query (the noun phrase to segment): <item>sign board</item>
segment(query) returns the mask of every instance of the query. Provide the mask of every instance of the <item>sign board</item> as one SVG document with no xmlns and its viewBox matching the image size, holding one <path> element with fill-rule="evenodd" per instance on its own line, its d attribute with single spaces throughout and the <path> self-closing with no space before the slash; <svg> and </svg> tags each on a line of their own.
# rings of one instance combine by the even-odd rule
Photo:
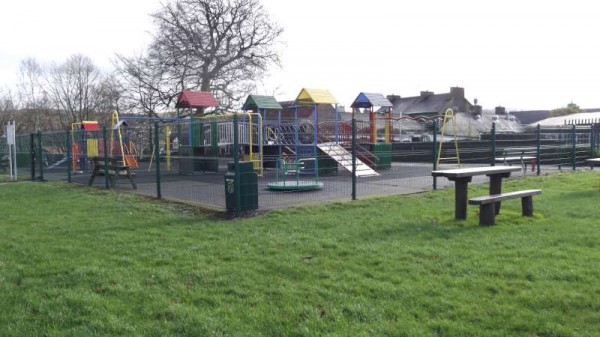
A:
<svg viewBox="0 0 600 337">
<path fill-rule="evenodd" d="M 13 124 L 9 124 L 6 126 L 6 130 L 7 144 L 10 145 L 15 145 L 15 125 Z"/>
</svg>

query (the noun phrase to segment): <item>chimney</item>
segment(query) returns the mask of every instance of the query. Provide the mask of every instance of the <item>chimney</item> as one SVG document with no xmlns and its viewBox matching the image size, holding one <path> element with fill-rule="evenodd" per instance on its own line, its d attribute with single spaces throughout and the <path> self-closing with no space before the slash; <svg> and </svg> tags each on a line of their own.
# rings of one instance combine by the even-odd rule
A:
<svg viewBox="0 0 600 337">
<path fill-rule="evenodd" d="M 450 91 L 452 102 L 452 106 L 457 108 L 459 113 L 460 112 L 466 112 L 466 102 L 464 92 L 464 88 L 458 87 L 452 87 L 451 86 Z"/>
<path fill-rule="evenodd" d="M 422 98 L 426 98 L 433 95 L 434 93 L 430 91 L 421 91 L 420 93 L 420 97 Z"/>
<path fill-rule="evenodd" d="M 495 114 L 498 115 L 505 115 L 506 113 L 506 108 L 502 106 L 497 106 L 495 109 Z"/>
<path fill-rule="evenodd" d="M 391 103 L 394 105 L 396 104 L 396 101 L 401 99 L 401 97 L 400 95 L 396 95 L 392 94 L 393 95 L 387 95 L 387 97 L 386 97 L 390 102 Z"/>
</svg>

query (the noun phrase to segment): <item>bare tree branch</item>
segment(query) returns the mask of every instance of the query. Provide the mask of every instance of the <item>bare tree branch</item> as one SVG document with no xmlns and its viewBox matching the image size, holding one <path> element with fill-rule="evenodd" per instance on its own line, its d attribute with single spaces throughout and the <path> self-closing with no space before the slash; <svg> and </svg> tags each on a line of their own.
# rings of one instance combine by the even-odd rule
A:
<svg viewBox="0 0 600 337">
<path fill-rule="evenodd" d="M 138 102 L 138 107 L 150 114 L 155 113 L 157 108 L 166 108 L 182 89 L 195 89 L 215 92 L 225 109 L 232 110 L 242 97 L 254 89 L 255 83 L 261 79 L 272 64 L 278 65 L 280 60 L 275 45 L 277 40 L 283 31 L 269 16 L 258 0 L 174 0 L 165 4 L 160 11 L 152 15 L 156 26 L 156 34 L 145 55 L 129 58 L 117 55 L 118 68 L 125 79 L 125 84 L 138 98 L 146 100 Z"/>
</svg>

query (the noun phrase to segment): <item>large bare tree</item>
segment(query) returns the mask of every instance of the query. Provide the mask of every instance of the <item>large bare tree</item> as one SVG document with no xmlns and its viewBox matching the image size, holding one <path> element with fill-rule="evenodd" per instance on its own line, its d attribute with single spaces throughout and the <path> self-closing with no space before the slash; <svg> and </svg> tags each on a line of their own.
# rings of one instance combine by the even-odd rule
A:
<svg viewBox="0 0 600 337">
<path fill-rule="evenodd" d="M 0 88 L 0 134 L 4 136 L 4 126 L 10 121 L 16 120 L 14 116 L 16 110 L 14 104 L 14 98 L 10 90 L 6 89 L 7 90 Z"/>
<path fill-rule="evenodd" d="M 121 55 L 117 55 L 115 66 L 121 78 L 122 95 L 125 100 L 126 110 L 134 112 L 139 112 L 151 116 L 155 116 L 157 112 L 169 106 L 183 88 L 182 80 L 174 80 L 169 72 L 169 68 L 162 63 L 162 58 L 154 52 L 150 53 L 137 55 L 133 57 L 126 57 Z"/>
<path fill-rule="evenodd" d="M 255 83 L 263 77 L 270 64 L 279 64 L 279 56 L 276 44 L 283 31 L 270 17 L 258 0 L 174 0 L 165 4 L 160 11 L 152 15 L 156 26 L 156 31 L 153 41 L 144 55 L 136 58 L 118 57 L 120 68 L 128 82 L 140 84 L 137 88 L 144 88 L 147 98 L 164 105 L 170 103 L 183 88 L 214 92 L 226 110 L 230 109 L 255 87 Z M 151 112 L 155 108 L 142 104 L 143 108 Z M 153 90 L 157 92 L 153 96 L 148 92 Z"/>
<path fill-rule="evenodd" d="M 79 122 L 97 117 L 99 100 L 98 89 L 103 76 L 100 70 L 95 66 L 90 58 L 81 54 L 77 54 L 69 57 L 64 63 L 58 64 L 52 64 L 49 68 L 46 78 L 45 89 L 48 96 L 53 103 L 56 109 L 63 112 L 61 120 L 63 126 L 73 122 Z"/>
<path fill-rule="evenodd" d="M 17 93 L 15 119 L 19 130 L 29 132 L 56 129 L 61 128 L 60 117 L 58 110 L 52 108 L 52 104 L 49 100 L 44 87 L 44 82 L 46 71 L 35 58 L 26 58 L 21 61 L 19 69 L 19 74 L 17 84 Z"/>
<path fill-rule="evenodd" d="M 114 73 L 103 74 L 101 78 L 94 87 L 95 107 L 95 112 L 96 118 L 100 120 L 103 124 L 108 125 L 112 116 L 111 112 L 115 110 L 120 112 L 127 110 L 127 106 L 124 104 L 122 87 L 117 74 L 113 72 Z"/>
</svg>

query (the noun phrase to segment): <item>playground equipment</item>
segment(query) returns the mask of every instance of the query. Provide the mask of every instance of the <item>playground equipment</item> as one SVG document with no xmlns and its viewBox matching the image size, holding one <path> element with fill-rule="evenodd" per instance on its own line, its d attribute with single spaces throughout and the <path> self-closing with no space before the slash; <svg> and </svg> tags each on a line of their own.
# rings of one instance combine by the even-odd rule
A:
<svg viewBox="0 0 600 337">
<path fill-rule="evenodd" d="M 263 147 L 264 143 L 263 136 L 262 116 L 258 113 L 246 112 L 235 113 L 238 117 L 238 149 L 233 149 L 234 141 L 234 129 L 233 118 L 234 114 L 207 116 L 199 117 L 195 118 L 190 126 L 190 137 L 195 156 L 204 156 L 203 162 L 205 165 L 202 170 L 213 171 L 218 171 L 218 161 L 220 157 L 231 156 L 233 151 L 237 151 L 242 153 L 243 161 L 252 162 L 253 167 L 260 177 L 263 175 Z"/>
<path fill-rule="evenodd" d="M 393 104 L 383 95 L 378 93 L 367 93 L 361 92 L 354 101 L 351 106 L 353 110 L 361 108 L 369 110 L 369 127 L 370 143 L 377 143 L 378 139 L 377 130 L 378 129 L 377 124 L 378 119 L 374 110 L 374 107 L 380 107 L 384 114 L 384 136 L 383 138 L 385 143 L 391 143 L 392 139 L 391 124 L 391 117 Z"/>
<path fill-rule="evenodd" d="M 110 140 L 109 157 L 115 157 L 120 156 L 122 165 L 131 168 L 138 168 L 137 153 L 134 143 L 127 139 L 125 141 L 121 128 L 127 125 L 126 121 L 119 120 L 119 115 L 117 111 L 113 111 L 111 117 L 111 122 L 112 126 L 110 136 Z M 116 134 L 117 140 L 114 139 Z"/>
<path fill-rule="evenodd" d="M 305 169 L 307 159 L 301 159 L 297 158 L 296 153 L 292 148 L 296 143 L 296 134 L 301 135 L 312 134 L 314 127 L 310 124 L 304 123 L 300 125 L 288 123 L 282 121 L 282 113 L 283 107 L 273 96 L 249 95 L 242 108 L 245 111 L 252 111 L 261 116 L 263 123 L 262 131 L 265 136 L 263 141 L 263 145 L 271 148 L 276 148 L 276 182 L 267 184 L 267 189 L 274 190 L 296 191 L 321 189 L 324 183 L 313 181 L 299 180 L 300 172 Z M 289 174 L 295 174 L 295 179 L 286 179 Z M 287 161 L 288 156 L 293 156 L 294 160 L 291 162 Z"/>
<path fill-rule="evenodd" d="M 265 146 L 271 155 L 276 155 L 276 182 L 267 185 L 269 189 L 286 190 L 294 190 L 317 189 L 322 187 L 321 183 L 316 182 L 320 174 L 337 171 L 339 165 L 352 172 L 352 155 L 348 150 L 351 146 L 351 126 L 341 122 L 336 98 L 327 90 L 303 88 L 291 106 L 285 109 L 271 96 L 250 95 L 246 101 L 242 109 L 255 111 L 263 116 L 265 139 Z M 370 150 L 364 145 L 359 145 L 356 176 L 372 176 L 379 175 L 371 167 L 386 168 L 391 167 L 391 125 L 390 121 L 392 104 L 382 95 L 361 93 L 355 106 L 370 109 L 372 114 L 370 128 Z M 377 144 L 377 127 L 373 106 L 381 106 L 386 115 L 385 134 L 386 144 Z M 300 173 L 305 176 L 314 175 L 315 181 L 299 180 Z M 370 151 L 377 151 L 388 161 L 384 163 Z M 287 179 L 291 174 L 296 175 L 295 179 Z"/>
<path fill-rule="evenodd" d="M 220 103 L 216 99 L 212 93 L 199 91 L 187 90 L 183 90 L 179 95 L 176 103 L 177 119 L 179 121 L 186 117 L 190 117 L 190 123 L 188 127 L 188 132 L 184 135 L 184 126 L 178 123 L 176 131 L 176 137 L 182 146 L 179 150 L 181 157 L 179 163 L 179 172 L 187 174 L 197 170 L 202 171 L 218 171 L 218 148 L 213 149 L 215 154 L 210 153 L 211 150 L 206 151 L 204 147 L 204 137 L 203 122 L 196 119 L 199 117 L 203 117 L 207 111 L 207 109 L 220 107 Z M 208 159 L 201 158 L 197 159 L 185 158 L 186 157 L 195 157 L 204 156 L 205 154 L 216 159 Z"/>
<path fill-rule="evenodd" d="M 90 160 L 104 156 L 104 146 L 101 146 L 100 140 L 102 139 L 100 124 L 96 121 L 84 121 L 71 124 L 71 151 L 72 155 L 71 166 L 71 171 L 84 171 L 89 169 L 88 164 Z M 137 154 L 133 142 L 129 141 L 124 137 L 122 128 L 127 124 L 120 120 L 117 112 L 113 111 L 111 115 L 111 120 L 112 124 L 109 143 L 107 148 L 109 157 L 116 157 L 120 156 L 122 165 L 134 168 L 138 167 L 136 156 Z"/>
<path fill-rule="evenodd" d="M 249 112 L 248 111 L 259 114 L 261 116 L 263 123 L 264 145 L 280 145 L 285 144 L 286 140 L 284 138 L 280 129 L 281 128 L 282 108 L 281 104 L 272 96 L 254 95 L 249 95 L 241 109 L 245 112 Z M 268 123 L 265 121 L 272 121 L 276 119 L 276 123 L 272 122 Z M 279 146 L 279 155 L 281 155 L 281 146 Z"/>
<path fill-rule="evenodd" d="M 180 119 L 187 116 L 203 116 L 208 108 L 220 107 L 220 103 L 216 99 L 212 93 L 208 92 L 197 91 L 189 90 L 183 90 L 179 95 L 176 105 L 177 113 L 177 118 Z M 182 111 L 186 111 L 187 109 L 187 114 L 182 114 Z"/>
<path fill-rule="evenodd" d="M 301 161 L 305 162 L 303 173 L 312 174 L 318 179 L 320 173 L 333 172 L 337 172 L 337 162 L 329 156 L 319 156 L 318 142 L 339 141 L 339 113 L 337 100 L 328 90 L 303 88 L 297 97 L 292 107 L 293 108 L 294 142 L 293 141 L 294 162 L 297 163 Z M 321 117 L 321 123 L 319 123 L 319 111 L 327 106 L 333 107 L 334 122 L 325 121 Z M 306 125 L 306 131 L 311 131 L 311 134 L 305 133 L 301 133 L 301 125 Z M 329 134 L 319 134 L 319 130 L 329 131 Z M 300 119 L 301 114 L 305 119 L 301 124 Z"/>
<path fill-rule="evenodd" d="M 160 153 L 164 154 L 165 169 L 170 172 L 173 156 L 173 152 L 179 150 L 179 144 L 180 140 L 172 130 L 182 129 L 182 120 L 170 117 L 154 117 L 135 115 L 119 115 L 119 122 L 127 122 L 122 124 L 122 126 L 127 125 L 127 130 L 131 133 L 131 130 L 138 130 L 138 135 L 137 139 L 132 133 L 127 137 L 132 149 L 135 149 L 136 158 L 141 158 L 144 152 L 143 149 L 147 149 L 150 153 L 150 160 L 147 171 L 150 171 L 154 163 L 158 161 L 155 157 L 156 153 L 156 144 L 148 141 L 147 135 L 155 131 L 154 126 L 157 122 L 160 126 L 159 131 L 159 145 Z M 141 154 L 136 149 L 142 149 Z"/>
<path fill-rule="evenodd" d="M 101 138 L 100 131 L 100 124 L 96 121 L 84 121 L 82 122 L 72 123 L 71 128 L 71 136 L 72 140 L 71 145 L 71 151 L 72 155 L 71 168 L 72 171 L 84 171 L 88 169 L 88 159 L 97 157 L 102 151 L 98 145 L 98 139 Z"/>
<path fill-rule="evenodd" d="M 332 138 L 338 141 L 339 112 L 336 99 L 327 90 L 303 88 L 292 105 L 283 116 L 281 111 L 277 112 L 277 123 L 269 123 L 268 138 L 278 150 L 276 181 L 268 184 L 267 188 L 273 190 L 298 191 L 321 189 L 324 184 L 316 180 L 321 173 L 337 171 L 337 162 L 332 156 L 319 156 L 319 143 L 328 141 Z M 319 118 L 319 110 L 333 106 L 334 123 Z M 333 135 L 319 135 L 319 129 L 336 131 Z M 300 180 L 300 174 L 315 176 L 312 180 L 306 179 Z M 295 179 L 288 180 L 287 175 L 295 174 Z"/>
<path fill-rule="evenodd" d="M 357 157 L 373 169 L 387 169 L 391 168 L 392 147 L 392 120 L 391 118 L 393 105 L 383 94 L 377 93 L 369 93 L 361 92 L 356 98 L 351 106 L 353 110 L 353 118 L 355 110 L 362 109 L 368 110 L 369 114 L 368 135 L 367 137 L 357 135 Z M 378 133 L 381 128 L 383 131 L 383 135 L 378 137 Z M 377 114 L 383 114 L 383 117 L 377 117 Z M 357 126 L 357 129 L 361 130 L 365 129 Z M 377 111 L 374 109 L 378 107 Z"/>
<path fill-rule="evenodd" d="M 170 139 L 171 135 L 171 129 L 169 125 L 164 126 L 164 134 L 165 138 L 164 143 L 165 154 L 166 170 L 169 171 L 171 170 L 171 143 Z M 153 145 L 151 158 L 149 164 L 148 171 L 150 171 L 152 166 L 152 163 L 154 159 L 155 155 L 156 145 Z M 163 148 L 162 147 L 159 141 L 159 147 Z"/>
<path fill-rule="evenodd" d="M 300 171 L 303 169 L 304 161 L 289 163 L 283 157 L 277 160 L 276 182 L 268 183 L 266 187 L 270 190 L 279 191 L 306 191 L 322 189 L 324 185 L 323 183 L 315 180 L 300 180 Z M 294 179 L 288 181 L 287 177 L 289 173 L 294 175 Z"/>
<path fill-rule="evenodd" d="M 456 126 L 455 117 L 454 113 L 452 109 L 448 108 L 445 112 L 442 124 L 441 133 L 441 137 L 437 154 L 436 167 L 439 167 L 440 161 L 445 160 L 456 160 L 458 167 L 461 167 L 460 159 L 459 154 L 458 142 L 456 134 Z M 453 157 L 443 157 L 442 146 L 444 142 L 444 137 L 446 133 L 446 128 L 449 120 L 452 124 L 452 132 L 454 140 L 455 156 Z"/>
</svg>

